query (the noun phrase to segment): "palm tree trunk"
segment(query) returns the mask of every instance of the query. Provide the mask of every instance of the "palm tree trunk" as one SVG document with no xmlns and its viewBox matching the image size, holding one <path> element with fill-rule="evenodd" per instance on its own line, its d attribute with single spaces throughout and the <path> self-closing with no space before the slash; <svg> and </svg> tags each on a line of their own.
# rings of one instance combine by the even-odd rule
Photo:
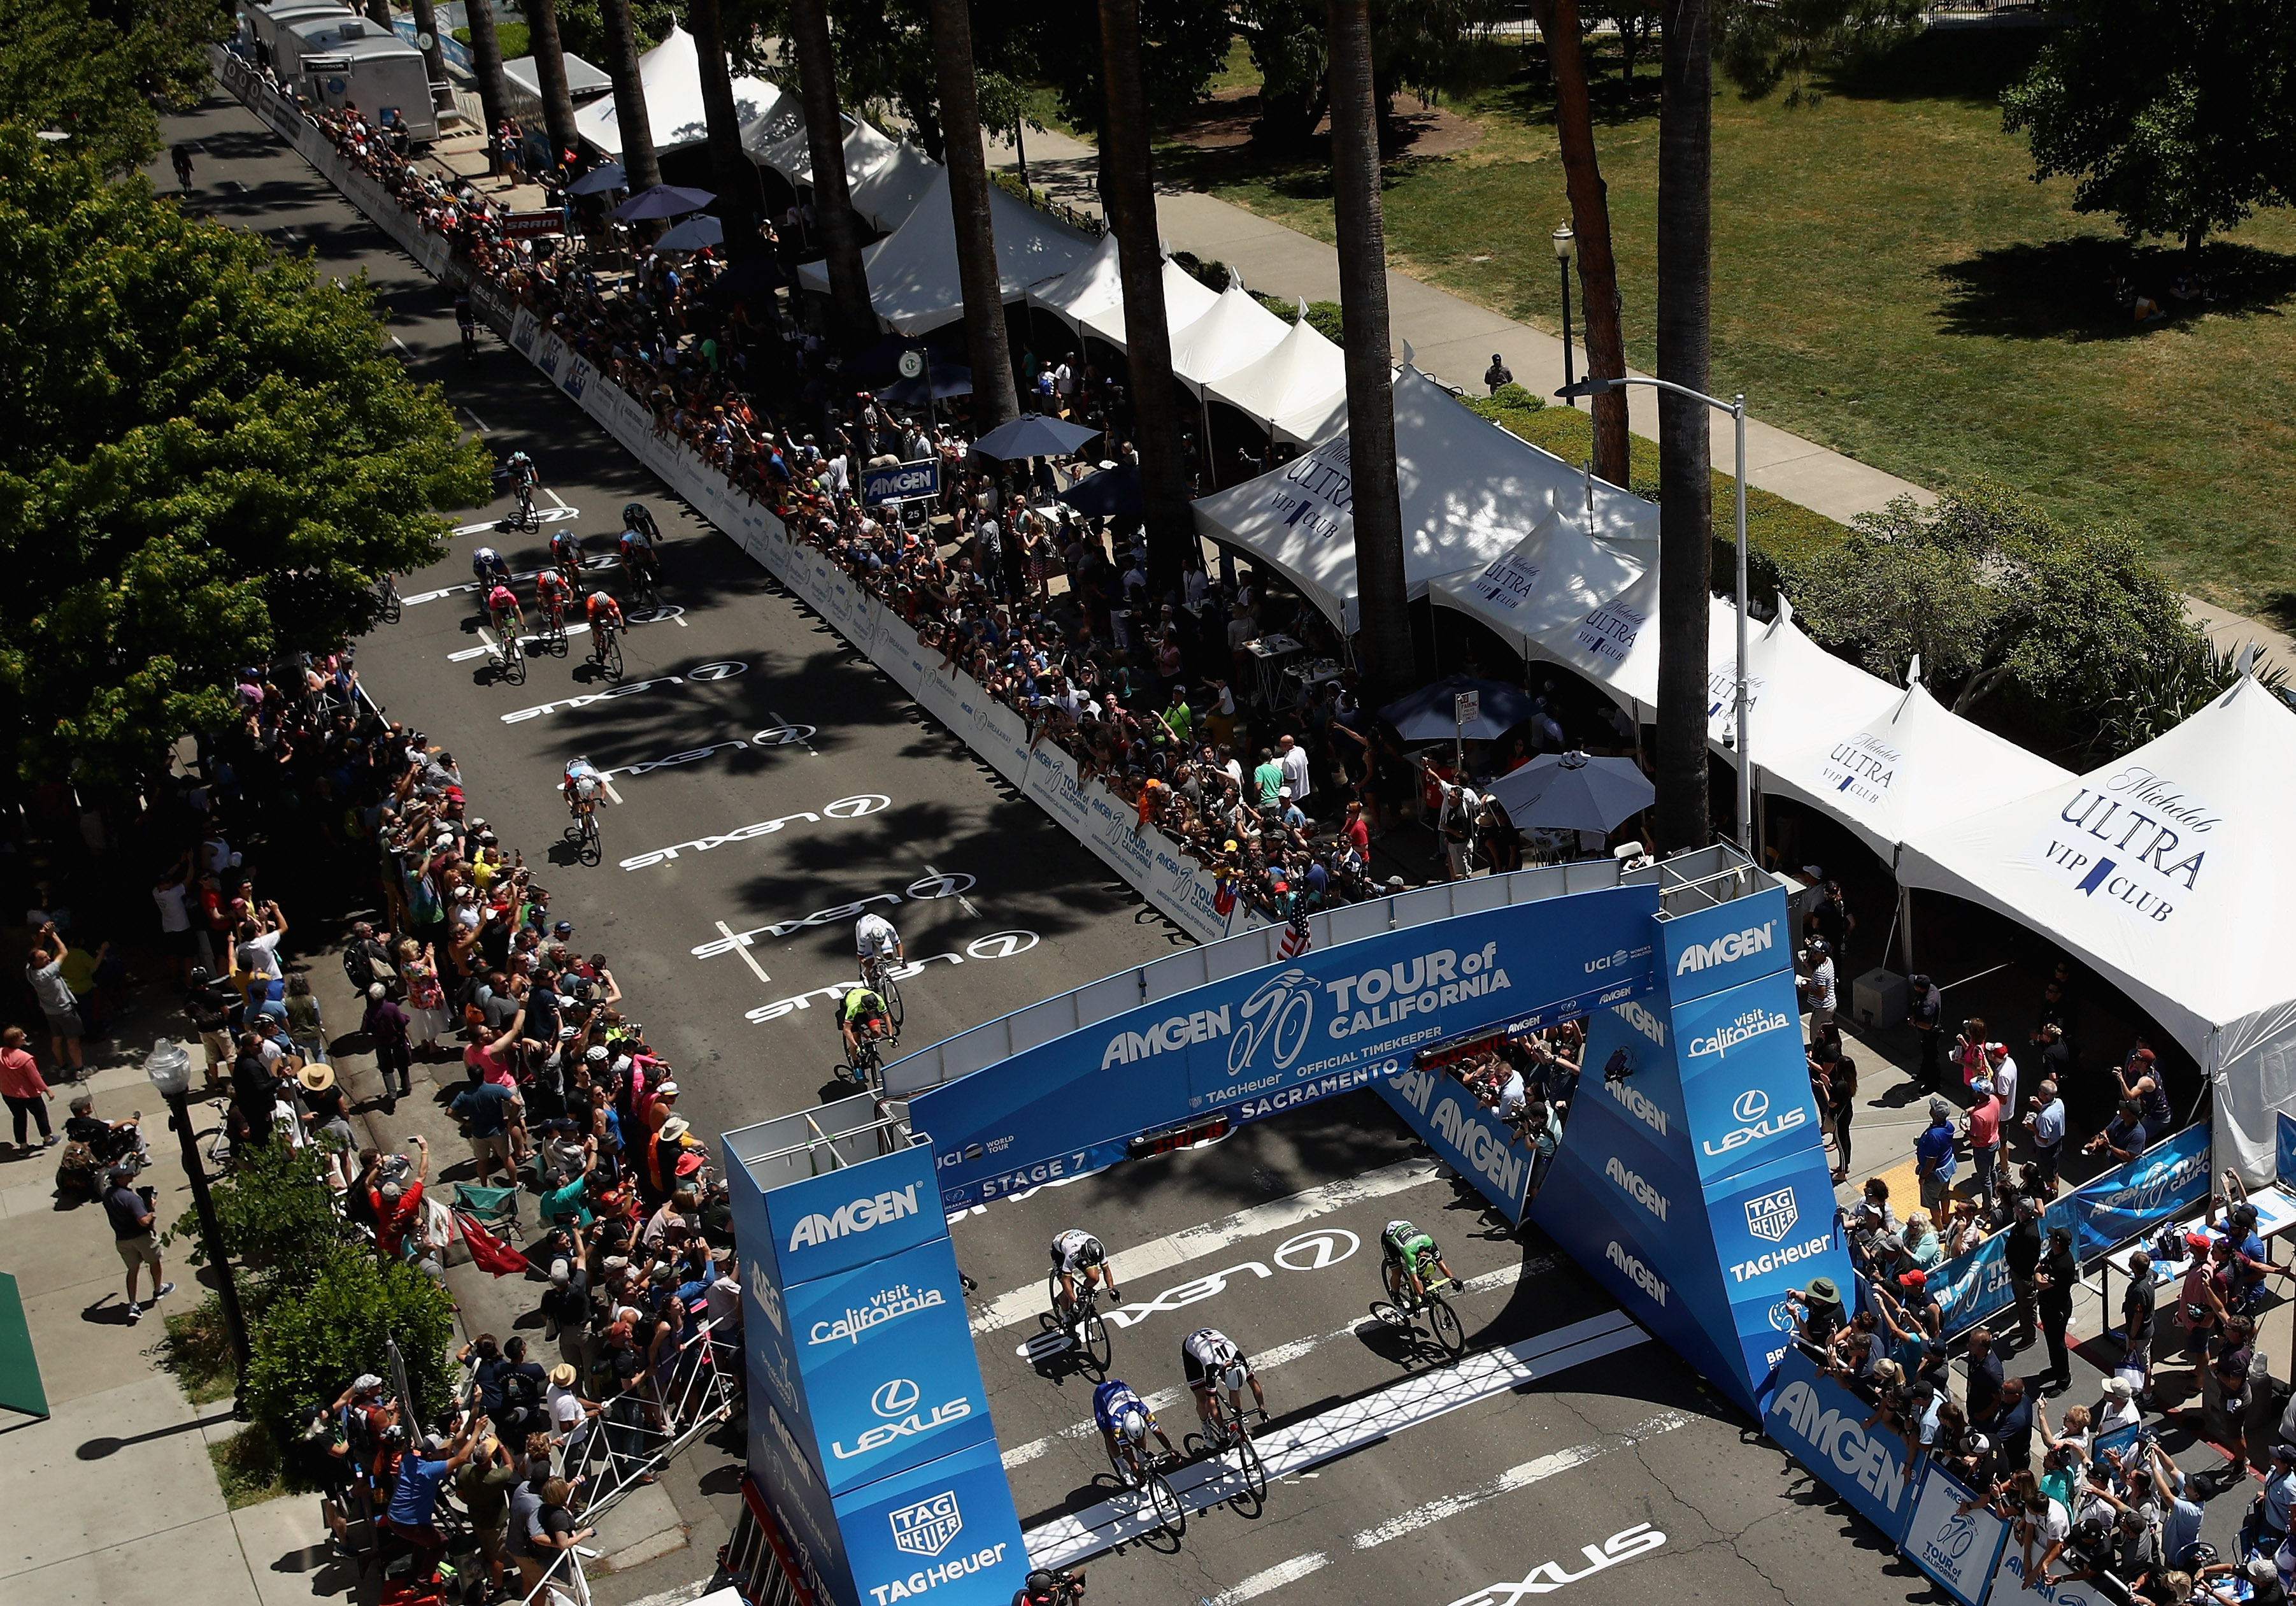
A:
<svg viewBox="0 0 2296 1606">
<path fill-rule="evenodd" d="M 1132 399 L 1132 439 L 1139 453 L 1151 591 L 1159 597 L 1182 584 L 1185 552 L 1195 535 L 1179 435 L 1178 414 L 1171 403 L 1175 390 L 1144 100 L 1137 0 L 1098 0 L 1105 115 L 1101 141 L 1101 186 L 1103 202 L 1118 239 L 1125 315 L 1128 368 Z"/>
<path fill-rule="evenodd" d="M 580 148 L 555 12 L 556 0 L 524 0 L 545 125 L 552 146 L 552 166 L 554 170 L 568 152 L 578 153 Z"/>
<path fill-rule="evenodd" d="M 1017 416 L 1020 410 L 1008 342 L 988 198 L 988 183 L 980 122 L 967 0 L 930 0 L 931 40 L 945 138 L 947 180 L 964 307 L 964 324 L 972 372 L 974 422 L 981 431 L 994 428 Z"/>
<path fill-rule="evenodd" d="M 849 335 L 860 339 L 874 330 L 876 324 L 860 256 L 862 227 L 853 210 L 842 155 L 842 132 L 832 45 L 824 0 L 792 0 L 791 6 L 791 41 L 797 50 L 800 90 L 807 124 L 816 213 L 824 241 L 832 301 Z"/>
<path fill-rule="evenodd" d="M 392 21 L 388 0 L 366 0 L 365 13 L 367 19 L 388 32 L 392 30 Z"/>
<path fill-rule="evenodd" d="M 1571 206 L 1585 321 L 1588 376 L 1623 377 L 1626 373 L 1619 293 L 1604 183 L 1598 164 L 1583 55 L 1578 0 L 1534 0 L 1534 13 L 1546 40 L 1557 92 L 1558 137 Z M 1615 391 L 1590 399 L 1594 433 L 1593 473 L 1617 486 L 1628 485 L 1629 437 L 1627 399 L 1624 391 Z"/>
<path fill-rule="evenodd" d="M 496 24 L 489 0 L 466 0 L 466 22 L 472 36 L 471 45 L 474 74 L 487 123 L 486 135 L 490 153 L 489 170 L 495 167 L 492 153 L 495 137 L 508 117 L 508 97 Z"/>
<path fill-rule="evenodd" d="M 757 232 L 759 179 L 742 145 L 738 111 L 734 98 L 720 0 L 692 0 L 688 22 L 697 45 L 700 82 L 717 195 L 715 209 L 723 224 L 726 256 L 738 260 L 757 254 L 760 245 Z"/>
<path fill-rule="evenodd" d="M 636 30 L 629 0 L 601 0 L 607 44 L 605 67 L 612 84 L 618 128 L 621 143 L 621 160 L 629 188 L 635 193 L 660 184 L 660 164 L 652 138 L 639 66 Z"/>
<path fill-rule="evenodd" d="M 1710 836 L 1707 731 L 1711 482 L 1710 411 L 1704 402 L 1660 391 L 1660 647 L 1658 716 L 1658 822 L 1661 845 L 1674 852 L 1703 847 Z M 1710 0 L 1667 0 L 1662 29 L 1661 119 L 1657 218 L 1657 376 L 1702 392 L 1709 387 L 1710 269 L 1711 46 Z"/>
<path fill-rule="evenodd" d="M 418 37 L 428 37 L 431 42 L 429 48 L 422 50 L 428 82 L 435 86 L 448 82 L 442 46 L 439 41 L 437 19 L 432 0 L 414 0 L 413 13 Z M 453 110 L 451 97 L 444 109 L 434 105 L 434 110 Z"/>
<path fill-rule="evenodd" d="M 1351 470 L 1351 508 L 1357 562 L 1360 636 L 1358 655 L 1374 707 L 1407 689 L 1414 674 L 1396 456 L 1379 146 L 1367 0 L 1331 0 L 1328 39 L 1332 157 Z"/>
</svg>

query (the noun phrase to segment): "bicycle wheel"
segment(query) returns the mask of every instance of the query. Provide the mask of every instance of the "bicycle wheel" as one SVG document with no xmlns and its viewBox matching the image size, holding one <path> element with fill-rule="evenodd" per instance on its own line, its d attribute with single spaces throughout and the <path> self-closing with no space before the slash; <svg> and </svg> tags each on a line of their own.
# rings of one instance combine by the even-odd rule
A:
<svg viewBox="0 0 2296 1606">
<path fill-rule="evenodd" d="M 1265 1500 L 1268 1479 L 1265 1462 L 1255 1443 L 1238 1423 L 1236 1429 L 1239 1468 L 1246 1488 L 1255 1500 Z"/>
<path fill-rule="evenodd" d="M 621 644 L 619 633 L 610 633 L 605 647 L 604 663 L 610 678 L 619 680 L 624 674 L 624 665 Z"/>
<path fill-rule="evenodd" d="M 1448 1354 L 1456 1356 L 1464 1352 L 1465 1346 L 1464 1328 L 1459 1317 L 1442 1293 L 1431 1290 L 1425 1308 L 1436 1338 Z"/>
<path fill-rule="evenodd" d="M 878 974 L 878 991 L 886 1006 L 888 1018 L 896 1036 L 904 1024 L 904 1007 L 898 987 L 886 967 L 882 964 L 876 967 Z"/>
<path fill-rule="evenodd" d="M 594 813 L 586 813 L 582 817 L 581 830 L 581 857 L 586 863 L 595 863 L 602 856 L 602 840 L 599 828 Z"/>
<path fill-rule="evenodd" d="M 1047 1274 L 1047 1305 L 1056 1326 L 1063 1331 L 1071 1330 L 1075 1322 L 1075 1312 L 1073 1305 L 1063 1294 L 1060 1272 L 1055 1269 Z"/>
<path fill-rule="evenodd" d="M 1166 1477 L 1161 1472 L 1151 1472 L 1147 1484 L 1150 1503 L 1163 1530 L 1177 1540 L 1185 1535 L 1186 1511 Z"/>
<path fill-rule="evenodd" d="M 381 622 L 394 625 L 400 622 L 403 614 L 403 602 L 391 576 L 386 572 L 376 583 L 375 589 L 380 603 L 379 618 Z"/>
<path fill-rule="evenodd" d="M 1095 1311 L 1087 1314 L 1081 1323 L 1079 1335 L 1083 1348 L 1095 1368 L 1104 1373 L 1110 1366 L 1112 1357 L 1112 1344 L 1109 1331 L 1101 1316 Z"/>
<path fill-rule="evenodd" d="M 521 647 L 514 636 L 505 639 L 503 666 L 503 675 L 505 681 L 513 685 L 523 684 L 527 677 L 526 657 Z"/>
</svg>

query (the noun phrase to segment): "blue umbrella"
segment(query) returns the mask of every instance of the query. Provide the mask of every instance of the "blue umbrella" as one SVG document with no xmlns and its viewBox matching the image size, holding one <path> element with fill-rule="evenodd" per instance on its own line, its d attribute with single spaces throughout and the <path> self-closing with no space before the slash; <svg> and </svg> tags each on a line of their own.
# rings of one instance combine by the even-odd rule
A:
<svg viewBox="0 0 2296 1606">
<path fill-rule="evenodd" d="M 627 175 L 620 164 L 609 162 L 591 170 L 568 185 L 568 194 L 586 196 L 627 188 Z"/>
<path fill-rule="evenodd" d="M 691 251 L 720 244 L 723 241 L 723 224 L 720 218 L 706 213 L 688 218 L 676 225 L 653 243 L 655 249 L 665 251 Z"/>
<path fill-rule="evenodd" d="M 1409 694 L 1381 710 L 1381 717 L 1406 742 L 1448 740 L 1457 734 L 1470 740 L 1495 740 L 1534 712 L 1533 700 L 1521 689 L 1500 682 L 1462 675 L 1455 675 Z M 1470 690 L 1479 693 L 1479 716 L 1461 731 L 1454 723 L 1456 695 Z"/>
<path fill-rule="evenodd" d="M 878 399 L 898 406 L 912 407 L 925 405 L 933 400 L 973 393 L 972 370 L 967 366 L 953 364 L 931 363 L 928 373 L 913 378 L 903 378 L 875 391 Z"/>
<path fill-rule="evenodd" d="M 1582 752 L 1543 755 L 1493 781 L 1489 788 L 1516 828 L 1552 828 L 1607 834 L 1654 803 L 1655 787 L 1632 760 L 1621 757 L 1590 757 Z"/>
<path fill-rule="evenodd" d="M 1036 457 L 1066 455 L 1103 432 L 1054 419 L 1028 414 L 989 432 L 974 442 L 973 450 L 980 455 L 1004 462 Z"/>
<path fill-rule="evenodd" d="M 613 210 L 611 216 L 618 220 L 631 221 L 675 218 L 701 210 L 715 199 L 714 194 L 695 189 L 662 185 L 652 187 L 633 196 Z"/>
<path fill-rule="evenodd" d="M 1056 496 L 1059 501 L 1086 515 L 1123 518 L 1139 516 L 1143 510 L 1139 470 L 1129 465 L 1120 465 L 1112 469 L 1103 469 L 1091 474 Z"/>
</svg>

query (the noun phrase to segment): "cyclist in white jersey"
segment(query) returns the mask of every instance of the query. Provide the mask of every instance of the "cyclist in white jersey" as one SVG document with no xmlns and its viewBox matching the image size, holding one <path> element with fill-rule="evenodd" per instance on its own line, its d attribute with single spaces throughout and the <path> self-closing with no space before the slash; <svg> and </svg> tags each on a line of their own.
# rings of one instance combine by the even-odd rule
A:
<svg viewBox="0 0 2296 1606">
<path fill-rule="evenodd" d="M 1111 1300 L 1121 1301 L 1122 1296 L 1114 1282 L 1112 1270 L 1107 1264 L 1105 1248 L 1095 1237 L 1080 1230 L 1070 1229 L 1058 1233 L 1050 1245 L 1051 1260 L 1061 1279 L 1064 1298 L 1072 1309 L 1077 1297 L 1076 1283 L 1080 1279 L 1088 1289 L 1095 1281 L 1106 1289 Z"/>
<path fill-rule="evenodd" d="M 903 943 L 896 928 L 882 916 L 873 912 L 865 914 L 857 923 L 855 939 L 862 978 L 873 984 L 873 962 L 889 967 L 900 965 L 906 959 Z"/>
<path fill-rule="evenodd" d="M 1248 1382 L 1261 1416 L 1265 1420 L 1265 1398 L 1261 1386 L 1242 1349 L 1219 1330 L 1205 1328 L 1189 1336 L 1181 1345 L 1185 1380 L 1193 1395 L 1200 1419 L 1208 1436 L 1216 1437 L 1219 1430 L 1214 1417 L 1214 1393 L 1224 1384 L 1237 1421 L 1242 1419 L 1241 1391 Z"/>
</svg>

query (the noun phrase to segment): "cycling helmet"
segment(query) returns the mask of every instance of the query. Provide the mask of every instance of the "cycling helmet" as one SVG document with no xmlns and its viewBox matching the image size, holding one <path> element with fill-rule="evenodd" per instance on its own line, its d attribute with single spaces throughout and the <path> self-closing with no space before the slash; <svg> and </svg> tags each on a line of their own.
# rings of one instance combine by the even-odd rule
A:
<svg viewBox="0 0 2296 1606">
<path fill-rule="evenodd" d="M 1084 1243 L 1079 1247 L 1078 1255 L 1080 1264 L 1089 1266 L 1100 1264 L 1105 1258 L 1105 1248 L 1096 1237 L 1087 1236 Z"/>
<path fill-rule="evenodd" d="M 523 449 L 512 451 L 508 461 L 513 463 L 521 463 L 529 461 L 529 455 Z"/>
<path fill-rule="evenodd" d="M 493 548 L 482 546 L 474 549 L 472 558 L 475 568 L 488 567 L 501 563 L 501 556 Z"/>
<path fill-rule="evenodd" d="M 1223 1380 L 1227 1388 L 1233 1392 L 1242 1391 L 1248 1380 L 1247 1374 L 1240 1362 L 1231 1361 L 1226 1369 Z"/>
<path fill-rule="evenodd" d="M 1126 1440 L 1136 1445 L 1144 1443 L 1147 1433 L 1147 1425 L 1144 1414 L 1136 1405 L 1127 1408 L 1120 1415 L 1119 1424 L 1120 1433 Z"/>
</svg>

